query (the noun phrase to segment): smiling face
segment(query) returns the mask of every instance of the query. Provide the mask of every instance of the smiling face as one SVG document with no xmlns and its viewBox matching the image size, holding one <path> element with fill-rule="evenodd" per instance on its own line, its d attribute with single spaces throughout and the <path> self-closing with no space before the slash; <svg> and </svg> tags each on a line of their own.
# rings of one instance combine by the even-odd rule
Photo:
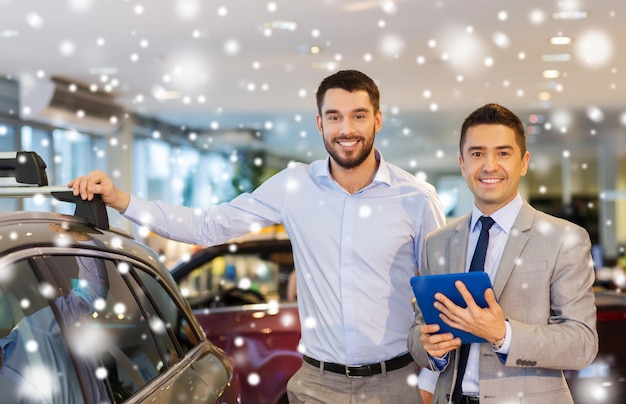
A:
<svg viewBox="0 0 626 404">
<path fill-rule="evenodd" d="M 320 114 L 318 114 L 316 120 L 318 129 L 323 138 L 324 144 L 334 163 L 345 169 L 350 169 L 358 167 L 371 156 L 373 158 L 373 148 L 375 135 L 380 129 L 382 125 L 382 114 L 380 110 L 375 111 L 367 92 L 360 90 L 350 92 L 339 88 L 331 88 L 326 91 Z"/>
<path fill-rule="evenodd" d="M 468 187 L 473 194 L 476 205 L 484 215 L 490 215 L 514 199 L 517 194 L 521 177 L 526 175 L 530 155 L 528 151 L 522 152 L 516 140 L 515 131 L 509 127 L 499 124 L 480 124 L 467 129 L 466 136 L 459 162 Z"/>
</svg>

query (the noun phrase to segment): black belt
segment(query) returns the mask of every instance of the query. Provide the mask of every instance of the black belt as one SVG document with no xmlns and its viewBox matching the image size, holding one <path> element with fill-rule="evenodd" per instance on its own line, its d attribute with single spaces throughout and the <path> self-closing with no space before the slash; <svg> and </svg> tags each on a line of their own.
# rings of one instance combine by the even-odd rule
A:
<svg viewBox="0 0 626 404">
<path fill-rule="evenodd" d="M 479 404 L 479 397 L 475 396 L 467 396 L 463 395 L 461 398 L 460 404 Z"/>
<path fill-rule="evenodd" d="M 332 363 L 327 362 L 323 362 L 323 368 L 324 370 L 340 374 L 344 374 L 349 377 L 360 377 L 376 375 L 382 373 L 382 363 L 378 363 L 356 366 L 351 366 Z M 391 359 L 384 362 L 386 371 L 393 371 L 405 367 L 414 360 L 408 352 L 402 355 Z M 321 362 L 306 355 L 303 357 L 304 361 L 318 368 L 320 367 Z"/>
</svg>

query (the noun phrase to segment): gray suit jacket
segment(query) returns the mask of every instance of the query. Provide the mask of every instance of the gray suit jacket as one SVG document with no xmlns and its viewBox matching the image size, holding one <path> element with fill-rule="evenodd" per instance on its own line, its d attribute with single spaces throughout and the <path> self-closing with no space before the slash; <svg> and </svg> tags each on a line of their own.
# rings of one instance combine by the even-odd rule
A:
<svg viewBox="0 0 626 404">
<path fill-rule="evenodd" d="M 505 247 L 493 284 L 496 296 L 512 329 L 510 352 L 503 363 L 488 343 L 481 344 L 479 379 L 481 403 L 571 403 L 572 399 L 563 375 L 563 370 L 584 368 L 594 360 L 598 349 L 598 340 L 596 328 L 596 311 L 593 291 L 594 273 L 588 234 L 583 228 L 539 211 L 524 202 Z M 420 274 L 439 274 L 464 271 L 471 214 L 468 214 L 429 234 L 424 242 Z M 439 375 L 433 403 L 446 403 L 451 396 L 458 365 L 457 351 L 450 351 L 448 365 Z M 409 351 L 420 366 L 435 370 L 419 339 L 420 335 L 419 327 L 424 322 L 418 308 L 415 322 L 411 329 L 408 341 Z"/>
</svg>

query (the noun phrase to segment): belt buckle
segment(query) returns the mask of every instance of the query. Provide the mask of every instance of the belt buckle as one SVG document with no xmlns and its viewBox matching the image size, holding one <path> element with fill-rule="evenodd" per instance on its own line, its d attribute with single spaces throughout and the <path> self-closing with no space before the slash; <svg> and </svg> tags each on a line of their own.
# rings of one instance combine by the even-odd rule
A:
<svg viewBox="0 0 626 404">
<path fill-rule="evenodd" d="M 364 376 L 352 375 L 350 372 L 350 366 L 345 366 L 345 375 L 349 378 L 361 378 Z"/>
</svg>

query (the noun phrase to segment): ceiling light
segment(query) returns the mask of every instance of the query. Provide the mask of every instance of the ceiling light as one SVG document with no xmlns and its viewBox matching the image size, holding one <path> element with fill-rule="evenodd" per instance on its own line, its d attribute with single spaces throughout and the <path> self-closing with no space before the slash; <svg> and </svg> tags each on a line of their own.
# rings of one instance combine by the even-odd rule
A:
<svg viewBox="0 0 626 404">
<path fill-rule="evenodd" d="M 310 47 L 309 52 L 312 54 L 317 54 L 321 52 L 321 48 L 318 46 L 315 45 Z"/>
<path fill-rule="evenodd" d="M 0 30 L 0 38 L 14 38 L 19 36 L 19 31 L 15 30 L 5 29 L 4 30 Z"/>
<path fill-rule="evenodd" d="M 570 61 L 571 59 L 571 55 L 567 53 L 563 53 L 559 54 L 545 54 L 541 56 L 541 60 L 545 62 L 563 62 Z"/>
<path fill-rule="evenodd" d="M 90 74 L 99 75 L 114 75 L 118 73 L 118 69 L 114 67 L 93 67 L 89 69 Z"/>
<path fill-rule="evenodd" d="M 182 96 L 181 92 L 177 91 L 172 91 L 161 88 L 157 88 L 153 89 L 153 96 L 158 100 L 167 100 L 178 99 L 182 97 Z"/>
<path fill-rule="evenodd" d="M 560 77 L 560 73 L 559 70 L 544 70 L 542 73 L 543 78 L 550 79 L 554 79 Z"/>
<path fill-rule="evenodd" d="M 297 23 L 293 21 L 270 21 L 272 22 L 268 22 L 264 23 L 264 27 L 273 29 L 295 31 L 297 27 Z"/>
<path fill-rule="evenodd" d="M 560 20 L 575 20 L 587 18 L 588 14 L 586 11 L 574 10 L 562 10 L 560 11 L 554 12 L 552 15 L 553 19 Z"/>
<path fill-rule="evenodd" d="M 538 95 L 538 99 L 541 101 L 549 101 L 551 98 L 551 94 L 548 92 L 540 92 Z"/>
<path fill-rule="evenodd" d="M 572 41 L 573 40 L 569 37 L 565 36 L 556 36 L 550 38 L 550 43 L 554 45 L 567 45 L 571 43 Z"/>
<path fill-rule="evenodd" d="M 351 12 L 367 10 L 376 8 L 380 7 L 382 2 L 380 1 L 370 1 L 372 0 L 368 1 L 354 2 L 348 5 L 343 7 L 343 10 L 346 11 Z"/>
<path fill-rule="evenodd" d="M 339 68 L 339 67 L 338 63 L 334 62 L 315 62 L 317 63 L 313 63 L 312 68 L 318 70 L 322 70 L 333 71 Z"/>
</svg>

